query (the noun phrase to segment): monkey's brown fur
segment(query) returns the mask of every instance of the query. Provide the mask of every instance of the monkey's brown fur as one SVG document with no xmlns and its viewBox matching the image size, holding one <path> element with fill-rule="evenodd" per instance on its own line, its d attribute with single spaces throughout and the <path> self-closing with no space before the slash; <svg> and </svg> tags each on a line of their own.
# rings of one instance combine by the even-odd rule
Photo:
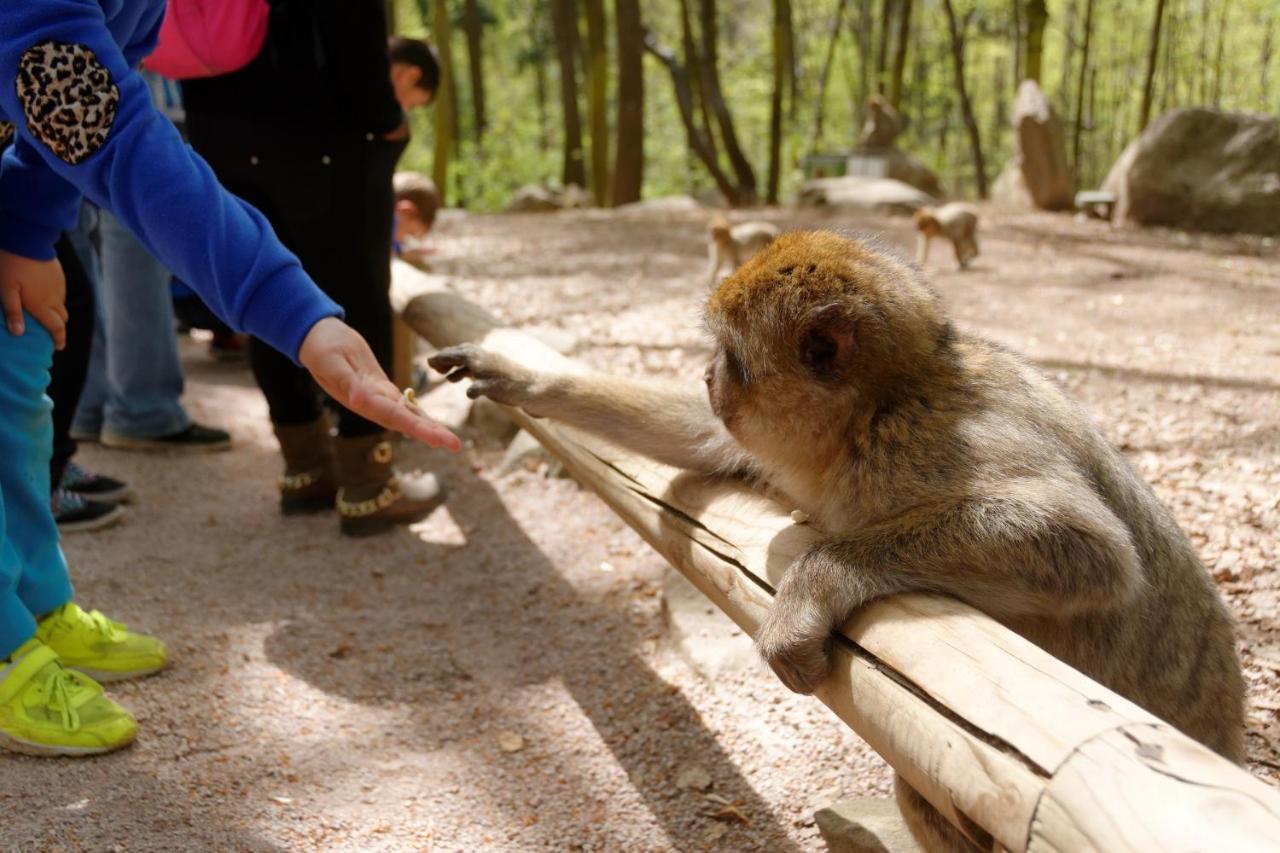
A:
<svg viewBox="0 0 1280 853">
<path fill-rule="evenodd" d="M 977 239 L 978 218 L 975 211 L 967 205 L 959 203 L 950 203 L 939 207 L 922 207 L 914 213 L 914 221 L 918 232 L 917 253 L 917 262 L 922 268 L 927 260 L 931 239 L 941 236 L 952 242 L 959 269 L 966 269 L 970 260 L 979 254 Z"/>
<path fill-rule="evenodd" d="M 830 633 L 866 600 L 907 590 L 928 590 L 960 598 L 1234 761 L 1243 758 L 1243 681 L 1234 648 L 1230 619 L 1202 565 L 1170 513 L 1078 407 L 1023 360 L 980 338 L 955 333 L 931 290 L 913 267 L 870 243 L 821 232 L 785 234 L 722 283 L 707 305 L 706 322 L 717 344 L 704 395 L 607 376 L 562 376 L 537 373 L 476 347 L 454 348 L 432 359 L 433 366 L 476 379 L 468 390 L 592 431 L 671 464 L 704 471 L 736 471 L 762 477 L 784 492 L 829 538 L 790 567 L 757 639 L 760 652 L 789 688 L 810 693 L 827 674 Z M 930 849 L 952 849 L 968 843 L 900 780 L 899 802 L 919 841 Z"/>
</svg>

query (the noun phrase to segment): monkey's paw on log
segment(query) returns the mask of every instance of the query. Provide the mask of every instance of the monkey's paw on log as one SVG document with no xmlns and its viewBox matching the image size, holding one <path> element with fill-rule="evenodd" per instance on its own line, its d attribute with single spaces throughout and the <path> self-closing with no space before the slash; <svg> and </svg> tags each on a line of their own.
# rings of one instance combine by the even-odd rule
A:
<svg viewBox="0 0 1280 853">
<path fill-rule="evenodd" d="M 780 595 L 775 600 L 757 635 L 757 649 L 764 660 L 785 685 L 793 692 L 810 695 L 829 674 L 833 626 L 816 618 L 811 608 L 803 604 L 794 607 Z"/>
<path fill-rule="evenodd" d="M 466 394 L 472 399 L 484 396 L 503 404 L 519 407 L 526 403 L 533 397 L 536 374 L 515 362 L 505 357 L 471 344 L 463 344 L 442 350 L 430 358 L 428 362 L 433 369 L 445 375 L 448 381 L 457 382 L 468 377 L 473 380 Z"/>
</svg>

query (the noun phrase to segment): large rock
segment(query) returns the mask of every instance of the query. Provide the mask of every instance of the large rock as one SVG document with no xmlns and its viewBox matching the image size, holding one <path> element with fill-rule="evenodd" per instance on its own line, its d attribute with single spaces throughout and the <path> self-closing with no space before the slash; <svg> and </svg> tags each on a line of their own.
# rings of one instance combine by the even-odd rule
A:
<svg viewBox="0 0 1280 853">
<path fill-rule="evenodd" d="M 874 178 L 859 176 L 812 179 L 805 183 L 798 193 L 797 204 L 803 207 L 842 207 L 909 216 L 921 207 L 935 203 L 935 198 L 911 185 L 891 178 Z"/>
<path fill-rule="evenodd" d="M 1104 189 L 1115 194 L 1114 221 L 1151 225 L 1165 225 L 1207 231 L 1280 235 L 1280 121 L 1270 116 L 1225 112 L 1201 108 L 1174 109 L 1157 118 L 1121 155 L 1104 182 Z"/>
<path fill-rule="evenodd" d="M 527 185 L 518 189 L 513 195 L 505 210 L 512 213 L 551 212 L 562 209 L 559 193 L 547 187 L 539 185 Z"/>
<path fill-rule="evenodd" d="M 841 802 L 815 812 L 815 821 L 830 853 L 920 853 L 920 849 L 914 840 L 894 801 L 889 799 L 864 798 Z"/>
<path fill-rule="evenodd" d="M 942 194 L 938 176 L 915 156 L 894 146 L 884 148 L 860 147 L 850 159 L 849 174 L 861 174 L 867 176 L 889 178 L 912 186 L 936 198 L 940 198 Z M 859 166 L 865 167 L 874 165 L 874 173 L 857 171 Z"/>
<path fill-rule="evenodd" d="M 1020 84 L 1015 102 L 1013 119 L 1015 150 L 1012 160 L 996 181 L 993 199 L 1002 205 L 1025 208 L 1029 206 L 1046 210 L 1066 210 L 1071 208 L 1073 200 L 1072 180 L 1067 164 L 1064 131 L 1060 119 L 1035 81 L 1027 79 Z"/>
</svg>

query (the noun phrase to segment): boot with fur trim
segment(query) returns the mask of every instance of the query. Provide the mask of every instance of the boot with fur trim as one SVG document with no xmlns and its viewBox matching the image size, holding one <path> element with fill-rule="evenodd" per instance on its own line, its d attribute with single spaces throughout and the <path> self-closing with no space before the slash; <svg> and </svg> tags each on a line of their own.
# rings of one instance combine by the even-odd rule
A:
<svg viewBox="0 0 1280 853">
<path fill-rule="evenodd" d="M 333 508 L 337 491 L 334 467 L 332 438 L 328 421 L 323 417 L 309 423 L 289 426 L 273 425 L 285 462 L 285 474 L 278 479 L 281 513 L 287 515 L 319 512 Z"/>
<path fill-rule="evenodd" d="M 341 519 L 341 530 L 345 535 L 360 536 L 382 532 L 397 524 L 406 524 L 422 519 L 442 503 L 443 491 L 436 477 L 429 473 L 396 473 L 392 466 L 394 452 L 389 433 L 381 432 L 367 436 L 355 437 L 338 437 L 336 441 L 339 487 L 336 503 Z"/>
</svg>

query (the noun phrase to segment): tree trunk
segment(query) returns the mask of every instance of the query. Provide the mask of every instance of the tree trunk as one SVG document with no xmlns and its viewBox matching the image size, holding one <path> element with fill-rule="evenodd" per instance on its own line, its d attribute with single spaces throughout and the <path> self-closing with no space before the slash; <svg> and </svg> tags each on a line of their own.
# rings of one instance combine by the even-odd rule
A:
<svg viewBox="0 0 1280 853">
<path fill-rule="evenodd" d="M 943 0 L 943 6 L 947 19 L 951 42 L 951 51 L 957 91 L 960 101 L 962 116 L 968 133 L 975 170 L 975 178 L 979 197 L 985 199 L 988 194 L 987 182 L 979 129 L 975 119 L 965 80 L 964 57 L 964 38 L 957 23 L 951 0 Z"/>
<path fill-rule="evenodd" d="M 767 189 L 767 203 L 774 206 L 778 203 L 781 173 L 782 102 L 784 89 L 787 83 L 787 75 L 791 69 L 791 54 L 787 37 L 790 27 L 791 9 L 789 0 L 773 0 L 774 19 L 772 32 L 773 38 L 773 86 L 772 90 L 769 135 L 769 165 Z"/>
<path fill-rule="evenodd" d="M 718 161 L 719 155 L 715 137 L 712 128 L 711 114 L 706 86 L 706 75 L 695 39 L 689 5 L 689 0 L 679 0 L 679 14 L 681 30 L 681 45 L 684 66 L 693 81 L 692 93 L 697 110 L 697 116 L 701 122 L 700 129 Z"/>
<path fill-rule="evenodd" d="M 439 61 L 441 77 L 435 107 L 435 127 L 432 169 L 432 176 L 440 195 L 442 207 L 447 205 L 449 196 L 448 167 L 456 145 L 456 90 L 453 84 L 454 72 L 451 48 L 451 31 L 449 10 L 447 0 L 435 0 L 432 5 L 431 28 Z"/>
<path fill-rule="evenodd" d="M 467 46 L 473 114 L 473 132 L 476 143 L 481 145 L 487 125 L 486 104 L 483 70 L 482 22 L 478 0 L 465 0 L 463 20 Z"/>
<path fill-rule="evenodd" d="M 901 0 L 901 9 L 899 17 L 897 38 L 890 78 L 888 97 L 890 104 L 896 109 L 900 109 L 906 56 L 910 30 L 910 22 L 912 7 L 912 0 Z"/>
<path fill-rule="evenodd" d="M 644 87 L 642 25 L 638 0 L 615 0 L 615 17 L 618 63 L 618 109 L 616 127 L 616 148 L 611 203 L 615 206 L 640 200 L 642 191 L 644 156 Z"/>
<path fill-rule="evenodd" d="M 609 203 L 609 168 L 610 158 L 607 104 L 608 79 L 604 8 L 602 0 L 583 0 L 586 14 L 589 65 L 587 74 L 588 90 L 588 119 L 590 128 L 591 156 L 591 189 L 596 205 L 602 207 Z"/>
<path fill-rule="evenodd" d="M 705 101 L 716 121 L 725 150 L 736 178 L 743 204 L 750 205 L 756 202 L 758 194 L 756 174 L 740 145 L 730 111 L 723 95 L 718 69 L 718 18 L 715 0 L 701 0 L 699 9 L 702 44 L 700 70 Z"/>
<path fill-rule="evenodd" d="M 645 31 L 644 38 L 645 49 L 662 63 L 670 73 L 678 107 L 690 150 L 702 162 L 730 206 L 739 206 L 741 197 L 738 189 L 721 168 L 715 156 L 715 151 L 698 124 L 695 113 L 692 90 L 687 72 L 670 49 L 663 45 L 651 31 Z"/>
<path fill-rule="evenodd" d="M 1084 121 L 1084 102 L 1087 76 L 1089 68 L 1094 0 L 1086 0 L 1079 78 L 1075 102 L 1075 116 L 1072 151 L 1072 173 L 1075 183 L 1075 188 L 1079 189 L 1081 185 L 1081 165 L 1080 160 L 1082 132 Z"/>
<path fill-rule="evenodd" d="M 817 84 L 813 145 L 814 151 L 820 146 L 824 128 L 826 92 L 842 26 L 847 0 L 838 0 L 831 32 Z"/>
<path fill-rule="evenodd" d="M 1165 0 L 1156 0 L 1155 11 L 1148 50 L 1147 65 L 1139 116 L 1138 129 L 1139 134 L 1148 125 L 1151 107 L 1154 80 L 1158 56 L 1165 4 Z"/>
<path fill-rule="evenodd" d="M 1043 36 L 1048 18 L 1048 13 L 1045 0 L 1027 0 L 1026 11 L 1026 51 L 1024 79 L 1031 79 L 1040 84 L 1043 46 Z"/>
<path fill-rule="evenodd" d="M 1067 0 L 1063 21 L 1063 57 L 1060 64 L 1061 72 L 1055 95 L 1058 102 L 1067 103 L 1070 98 L 1075 77 L 1073 69 L 1075 56 L 1078 46 L 1074 36 L 1076 26 L 1077 10 L 1076 0 Z"/>
<path fill-rule="evenodd" d="M 876 82 L 875 91 L 882 95 L 886 93 L 886 81 L 888 62 L 888 47 L 893 15 L 893 0 L 883 0 L 881 8 L 881 23 L 878 31 L 879 37 L 876 57 L 875 76 Z"/>
<path fill-rule="evenodd" d="M 874 20 L 872 8 L 872 0 L 859 0 L 859 13 L 857 21 L 850 24 L 854 27 L 854 40 L 858 47 L 859 61 L 859 77 L 856 101 L 852 106 L 853 124 L 851 139 L 857 140 L 865 119 L 866 104 L 873 89 L 872 82 L 872 34 L 874 26 Z"/>
<path fill-rule="evenodd" d="M 1229 0 L 1219 0 L 1221 9 L 1215 58 L 1213 66 L 1214 74 L 1214 82 L 1211 102 L 1215 108 L 1220 108 L 1223 82 L 1223 58 L 1228 16 Z"/>
<path fill-rule="evenodd" d="M 553 33 L 558 55 L 561 83 L 560 87 L 564 130 L 564 151 L 562 181 L 565 186 L 574 184 L 584 188 L 587 184 L 583 152 L 581 121 L 579 110 L 576 58 L 579 54 L 579 42 L 575 0 L 551 0 L 550 4 Z"/>
<path fill-rule="evenodd" d="M 1021 7 L 1023 0 L 1011 0 L 1012 23 L 1013 27 L 1014 88 L 1016 89 L 1022 80 L 1023 42 Z"/>
</svg>

